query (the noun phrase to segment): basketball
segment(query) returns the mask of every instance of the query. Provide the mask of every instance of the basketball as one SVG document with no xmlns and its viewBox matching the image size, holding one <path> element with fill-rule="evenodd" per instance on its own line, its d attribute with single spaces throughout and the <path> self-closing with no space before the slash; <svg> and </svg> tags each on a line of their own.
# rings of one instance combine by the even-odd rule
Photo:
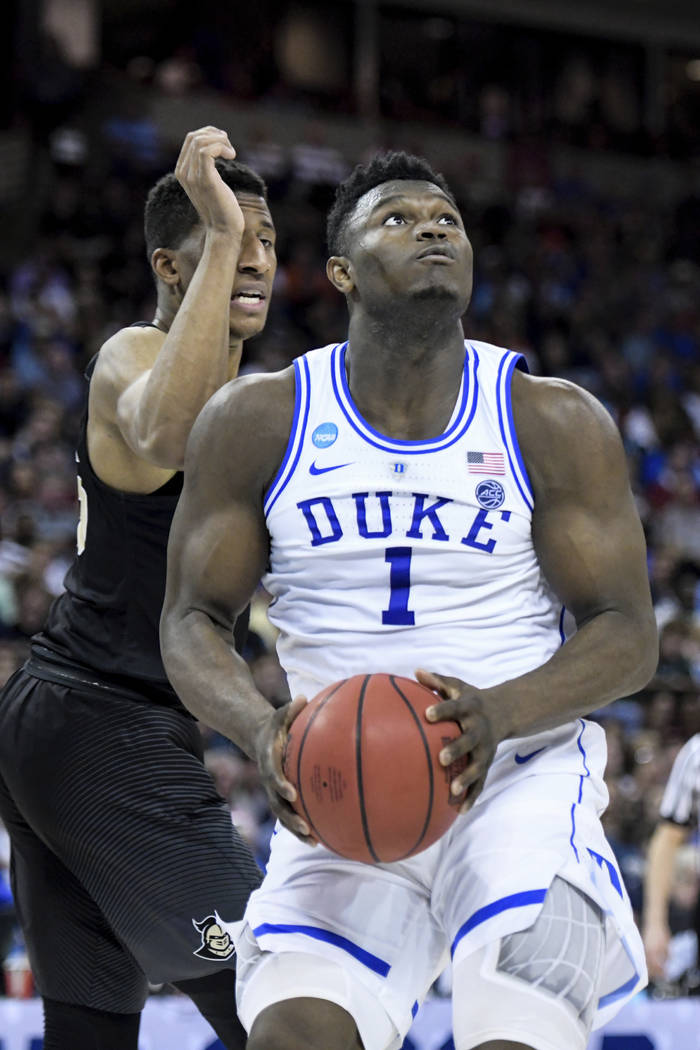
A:
<svg viewBox="0 0 700 1050">
<path fill-rule="evenodd" d="M 405 859 L 426 849 L 444 834 L 456 818 L 464 796 L 451 796 L 450 783 L 466 764 L 465 757 L 445 768 L 438 760 L 441 749 L 461 733 L 457 722 L 428 723 L 424 711 L 437 701 L 436 693 L 414 680 L 388 674 L 355 675 L 327 687 L 312 699 L 291 725 L 284 757 L 284 773 L 299 793 L 294 808 L 309 823 L 313 836 L 323 845 L 346 858 L 371 863 L 385 863 Z"/>
</svg>

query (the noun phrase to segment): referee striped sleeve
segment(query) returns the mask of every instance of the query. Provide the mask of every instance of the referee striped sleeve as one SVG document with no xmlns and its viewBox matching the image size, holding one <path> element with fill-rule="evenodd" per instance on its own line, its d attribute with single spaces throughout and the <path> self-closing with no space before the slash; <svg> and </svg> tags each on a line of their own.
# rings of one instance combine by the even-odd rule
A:
<svg viewBox="0 0 700 1050">
<path fill-rule="evenodd" d="M 660 814 L 662 818 L 680 825 L 688 825 L 694 817 L 700 817 L 700 739 L 700 733 L 690 738 L 679 752 L 674 762 L 666 787 L 660 807 Z"/>
</svg>

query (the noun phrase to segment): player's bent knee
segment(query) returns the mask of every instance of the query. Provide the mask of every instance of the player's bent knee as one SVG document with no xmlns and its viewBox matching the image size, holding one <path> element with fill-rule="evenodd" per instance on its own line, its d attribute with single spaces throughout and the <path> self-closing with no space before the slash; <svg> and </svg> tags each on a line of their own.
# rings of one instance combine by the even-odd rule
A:
<svg viewBox="0 0 700 1050">
<path fill-rule="evenodd" d="M 483 1043 L 475 1050 L 535 1050 L 535 1049 L 526 1044 L 499 1040 L 496 1041 L 490 1041 L 487 1043 Z"/>
<path fill-rule="evenodd" d="M 255 1020 L 248 1039 L 247 1050 L 361 1050 L 362 1046 L 354 1020 L 343 1008 L 331 1002 L 312 998 L 298 998 L 275 1003 L 263 1010 Z"/>
<path fill-rule="evenodd" d="M 530 928 L 506 936 L 459 960 L 454 969 L 453 1025 L 456 1050 L 561 1050 L 584 1050 L 594 1018 L 605 942 L 604 926 L 600 909 L 583 893 L 560 878 L 554 878 L 539 916 Z"/>
<path fill-rule="evenodd" d="M 328 958 L 298 951 L 263 952 L 259 950 L 251 933 L 237 942 L 238 962 L 237 1004 L 241 1021 L 249 1032 L 248 1050 L 348 1050 L 384 1050 L 400 1045 L 399 1033 L 379 996 L 350 968 Z"/>
</svg>

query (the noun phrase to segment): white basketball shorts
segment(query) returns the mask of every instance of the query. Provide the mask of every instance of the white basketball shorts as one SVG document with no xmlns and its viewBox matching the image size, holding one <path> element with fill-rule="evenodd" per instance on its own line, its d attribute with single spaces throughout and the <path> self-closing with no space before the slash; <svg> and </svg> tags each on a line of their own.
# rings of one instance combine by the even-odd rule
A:
<svg viewBox="0 0 700 1050">
<path fill-rule="evenodd" d="M 329 998 L 354 1015 L 366 1050 L 381 1050 L 400 1045 L 426 993 L 451 958 L 456 977 L 463 959 L 534 925 L 556 876 L 578 889 L 595 905 L 604 930 L 597 974 L 591 974 L 596 1000 L 585 1021 L 587 1027 L 600 1027 L 646 983 L 645 955 L 615 858 L 605 838 L 598 814 L 605 804 L 606 791 L 598 776 L 545 771 L 536 775 L 531 762 L 526 774 L 504 779 L 431 848 L 406 861 L 376 866 L 348 861 L 319 846 L 309 848 L 280 826 L 274 837 L 269 865 L 263 884 L 250 898 L 237 948 L 239 955 L 238 1002 L 241 1021 L 249 1030 L 257 1014 L 274 1001 L 301 996 Z M 274 980 L 264 980 L 264 964 L 271 954 L 297 952 L 288 984 L 280 971 Z M 356 1004 L 348 984 L 339 992 L 336 965 L 362 989 Z M 304 978 L 298 952 L 327 962 Z M 470 972 L 470 985 L 461 994 L 479 997 Z M 458 1050 L 474 1044 L 462 1033 Z M 383 1020 L 367 1006 L 378 1003 Z"/>
</svg>

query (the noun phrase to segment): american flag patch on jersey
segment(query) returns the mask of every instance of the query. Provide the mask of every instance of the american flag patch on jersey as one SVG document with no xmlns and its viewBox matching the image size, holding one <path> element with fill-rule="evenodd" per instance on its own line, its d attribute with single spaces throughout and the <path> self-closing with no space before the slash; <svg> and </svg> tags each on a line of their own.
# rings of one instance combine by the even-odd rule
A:
<svg viewBox="0 0 700 1050">
<path fill-rule="evenodd" d="M 490 452 L 468 451 L 467 456 L 468 472 L 471 474 L 505 474 L 505 466 L 503 453 L 497 452 Z"/>
</svg>

